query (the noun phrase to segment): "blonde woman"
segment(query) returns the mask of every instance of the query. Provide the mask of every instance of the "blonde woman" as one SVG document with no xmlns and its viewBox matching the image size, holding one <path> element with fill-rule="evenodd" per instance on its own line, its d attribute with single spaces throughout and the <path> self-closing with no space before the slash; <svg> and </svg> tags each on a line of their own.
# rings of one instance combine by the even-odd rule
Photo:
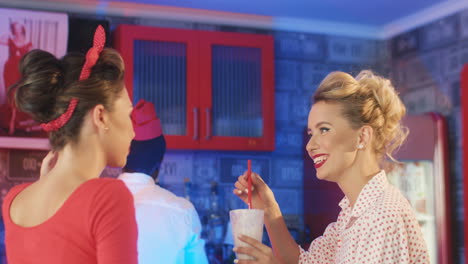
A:
<svg viewBox="0 0 468 264">
<path fill-rule="evenodd" d="M 253 246 L 233 249 L 237 252 L 254 256 L 254 261 L 239 260 L 235 263 L 392 263 L 429 263 L 428 253 L 420 228 L 410 205 L 400 192 L 388 182 L 384 168 L 384 162 L 393 161 L 392 152 L 402 144 L 407 134 L 400 122 L 406 110 L 390 81 L 374 74 L 370 71 L 363 71 L 355 78 L 345 72 L 332 72 L 322 82 L 314 95 L 314 103 L 308 116 L 308 133 L 310 137 L 306 149 L 310 157 L 314 161 L 318 179 L 336 182 L 345 195 L 340 203 L 341 211 L 336 222 L 329 224 L 323 235 L 312 242 L 307 252 L 297 245 L 289 233 L 278 205 L 271 190 L 257 174 L 253 173 L 253 203 L 256 208 L 265 210 L 265 224 L 274 250 L 251 238 L 244 236 L 240 239 Z M 234 192 L 245 202 L 247 197 L 246 188 L 246 174 L 240 176 L 235 184 Z"/>
</svg>

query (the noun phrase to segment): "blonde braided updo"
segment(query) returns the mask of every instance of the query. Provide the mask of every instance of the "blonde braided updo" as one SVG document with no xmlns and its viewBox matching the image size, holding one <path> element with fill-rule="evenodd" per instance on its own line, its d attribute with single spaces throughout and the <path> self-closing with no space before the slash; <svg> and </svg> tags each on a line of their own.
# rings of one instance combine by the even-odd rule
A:
<svg viewBox="0 0 468 264">
<path fill-rule="evenodd" d="M 365 125 L 372 127 L 374 136 L 372 146 L 373 150 L 380 160 L 385 157 L 393 161 L 396 161 L 392 155 L 394 151 L 403 143 L 409 132 L 407 128 L 401 125 L 401 119 L 406 114 L 406 109 L 399 97 L 395 89 L 389 80 L 375 74 L 369 70 L 362 70 L 355 78 L 348 74 L 343 72 L 332 72 L 322 81 L 313 97 L 315 103 L 320 101 L 341 103 L 343 110 L 343 116 L 349 121 L 352 128 L 357 129 Z"/>
</svg>

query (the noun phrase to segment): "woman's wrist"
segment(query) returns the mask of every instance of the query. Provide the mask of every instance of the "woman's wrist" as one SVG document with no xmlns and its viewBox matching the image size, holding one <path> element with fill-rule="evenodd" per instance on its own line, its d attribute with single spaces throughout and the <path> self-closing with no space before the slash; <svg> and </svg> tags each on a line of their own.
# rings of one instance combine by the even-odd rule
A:
<svg viewBox="0 0 468 264">
<path fill-rule="evenodd" d="M 282 214 L 279 205 L 275 202 L 274 204 L 265 208 L 264 211 L 265 220 L 273 220 L 278 218 L 282 216 Z"/>
</svg>

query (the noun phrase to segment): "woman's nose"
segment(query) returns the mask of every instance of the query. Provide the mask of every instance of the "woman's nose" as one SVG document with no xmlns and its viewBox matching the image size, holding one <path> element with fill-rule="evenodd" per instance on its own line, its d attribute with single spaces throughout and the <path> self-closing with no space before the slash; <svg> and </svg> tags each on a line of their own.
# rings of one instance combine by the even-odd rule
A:
<svg viewBox="0 0 468 264">
<path fill-rule="evenodd" d="M 310 153 L 311 152 L 317 149 L 318 147 L 318 146 L 314 137 L 312 136 L 311 136 L 308 141 L 306 145 L 306 151 Z"/>
</svg>

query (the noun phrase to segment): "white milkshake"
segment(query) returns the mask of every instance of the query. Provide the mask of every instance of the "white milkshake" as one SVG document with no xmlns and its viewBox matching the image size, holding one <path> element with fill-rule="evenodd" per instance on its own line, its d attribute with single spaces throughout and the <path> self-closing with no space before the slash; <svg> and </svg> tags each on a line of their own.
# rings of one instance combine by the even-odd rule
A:
<svg viewBox="0 0 468 264">
<path fill-rule="evenodd" d="M 234 239 L 234 243 L 235 247 L 249 247 L 249 245 L 239 239 L 238 236 L 245 235 L 253 238 L 261 242 L 262 242 L 264 219 L 264 211 L 257 209 L 239 209 L 235 210 L 230 210 L 230 219 L 232 230 L 232 234 Z M 244 254 L 236 254 L 238 259 L 253 259 L 253 258 Z"/>
</svg>

